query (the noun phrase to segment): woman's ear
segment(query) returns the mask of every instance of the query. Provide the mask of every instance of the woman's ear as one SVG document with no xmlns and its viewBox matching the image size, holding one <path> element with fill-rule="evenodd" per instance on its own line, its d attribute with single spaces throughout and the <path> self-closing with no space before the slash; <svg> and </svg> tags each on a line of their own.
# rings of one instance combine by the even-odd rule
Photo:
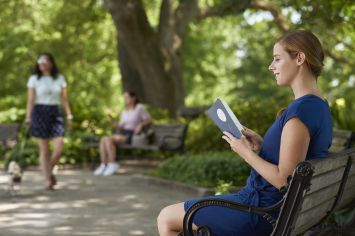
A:
<svg viewBox="0 0 355 236">
<path fill-rule="evenodd" d="M 302 52 L 298 52 L 297 55 L 297 65 L 302 65 L 305 61 L 305 54 Z"/>
</svg>

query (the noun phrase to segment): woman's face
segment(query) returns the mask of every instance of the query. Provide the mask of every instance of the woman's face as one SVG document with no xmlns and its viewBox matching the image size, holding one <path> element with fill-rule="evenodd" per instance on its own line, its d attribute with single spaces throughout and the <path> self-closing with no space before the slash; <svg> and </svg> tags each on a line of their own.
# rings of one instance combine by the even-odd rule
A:
<svg viewBox="0 0 355 236">
<path fill-rule="evenodd" d="M 135 99 L 134 97 L 130 96 L 130 94 L 126 92 L 124 94 L 124 101 L 126 106 L 130 105 L 134 105 Z"/>
<path fill-rule="evenodd" d="M 37 62 L 38 66 L 42 73 L 46 72 L 50 72 L 52 65 L 49 59 L 46 55 L 42 55 L 38 58 Z"/>
<path fill-rule="evenodd" d="M 269 69 L 274 75 L 278 85 L 283 86 L 287 86 L 291 85 L 292 82 L 296 75 L 298 67 L 296 61 L 298 59 L 292 59 L 288 53 L 289 52 L 285 51 L 282 45 L 278 43 L 277 42 L 274 46 L 273 52 L 274 56 L 274 60 L 272 62 L 269 67 Z"/>
</svg>

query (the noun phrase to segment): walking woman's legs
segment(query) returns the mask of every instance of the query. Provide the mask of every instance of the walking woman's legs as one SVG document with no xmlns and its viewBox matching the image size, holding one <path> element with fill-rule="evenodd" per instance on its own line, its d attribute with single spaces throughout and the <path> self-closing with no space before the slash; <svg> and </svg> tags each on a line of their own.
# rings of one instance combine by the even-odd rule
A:
<svg viewBox="0 0 355 236">
<path fill-rule="evenodd" d="M 166 207 L 162 209 L 157 219 L 158 228 L 160 236 L 176 236 L 178 232 L 182 231 L 183 225 L 183 220 L 185 212 L 184 209 L 184 203 L 176 203 L 178 204 L 171 205 Z M 194 224 L 192 229 L 196 230 L 197 228 Z"/>
<path fill-rule="evenodd" d="M 64 144 L 63 137 L 57 137 L 53 139 L 53 152 L 51 156 L 50 174 L 52 174 L 53 169 L 54 167 L 58 162 L 60 158 L 63 153 L 64 148 Z"/>
<path fill-rule="evenodd" d="M 44 176 L 46 181 L 47 181 L 47 186 L 50 186 L 51 184 L 51 168 L 50 164 L 49 145 L 49 139 L 46 139 L 38 138 L 38 142 L 40 155 L 40 167 Z"/>
</svg>

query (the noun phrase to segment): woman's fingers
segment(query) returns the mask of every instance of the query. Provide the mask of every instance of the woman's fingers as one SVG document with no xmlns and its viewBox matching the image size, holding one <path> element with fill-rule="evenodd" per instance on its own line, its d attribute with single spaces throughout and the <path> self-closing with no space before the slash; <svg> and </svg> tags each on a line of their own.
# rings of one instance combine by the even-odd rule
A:
<svg viewBox="0 0 355 236">
<path fill-rule="evenodd" d="M 225 131 L 226 132 L 223 132 L 224 135 L 228 137 L 231 142 L 232 140 L 236 138 L 230 133 Z"/>
<path fill-rule="evenodd" d="M 251 130 L 247 128 L 246 128 L 242 130 L 243 135 L 248 136 L 250 137 L 254 135 L 254 132 Z"/>
</svg>

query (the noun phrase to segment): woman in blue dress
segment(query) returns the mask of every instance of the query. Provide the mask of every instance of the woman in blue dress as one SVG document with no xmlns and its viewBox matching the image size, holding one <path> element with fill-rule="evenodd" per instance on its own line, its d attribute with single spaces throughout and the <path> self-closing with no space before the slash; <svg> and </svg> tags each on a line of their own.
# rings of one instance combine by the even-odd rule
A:
<svg viewBox="0 0 355 236">
<path fill-rule="evenodd" d="M 324 55 L 321 44 L 316 36 L 308 31 L 294 31 L 283 36 L 275 43 L 273 51 L 273 60 L 268 69 L 275 75 L 276 83 L 280 86 L 289 86 L 292 90 L 295 98 L 280 115 L 267 131 L 263 140 L 258 134 L 247 128 L 243 132 L 244 136 L 238 140 L 226 131 L 222 138 L 230 144 L 231 149 L 247 162 L 252 168 L 251 172 L 246 185 L 241 191 L 235 194 L 220 195 L 215 197 L 260 207 L 269 206 L 279 201 L 282 197 L 279 189 L 286 185 L 288 176 L 292 174 L 297 164 L 305 160 L 326 157 L 332 138 L 332 125 L 330 109 L 327 103 L 322 97 L 321 92 L 317 84 L 317 78 L 322 70 Z M 272 231 L 271 225 L 256 214 L 219 207 L 212 206 L 203 208 L 195 214 L 193 228 L 206 225 L 211 229 L 213 234 L 219 236 L 257 236 L 270 235 Z M 161 211 L 158 217 L 158 228 L 160 236 L 173 236 L 182 230 L 183 217 L 188 208 L 200 199 L 195 199 L 168 206 Z"/>
</svg>

